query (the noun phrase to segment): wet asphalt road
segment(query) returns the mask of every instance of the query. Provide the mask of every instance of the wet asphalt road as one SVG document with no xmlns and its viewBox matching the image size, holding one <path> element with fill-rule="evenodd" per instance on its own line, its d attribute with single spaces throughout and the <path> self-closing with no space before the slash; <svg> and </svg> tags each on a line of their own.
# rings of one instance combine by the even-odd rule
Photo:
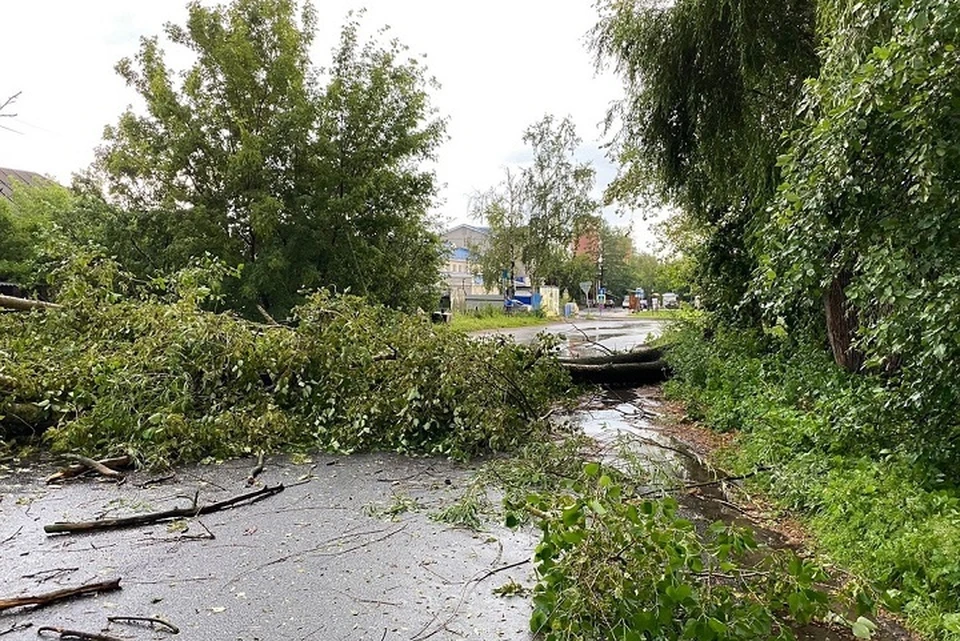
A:
<svg viewBox="0 0 960 641">
<path fill-rule="evenodd" d="M 481 331 L 473 334 L 478 336 L 501 335 L 508 335 L 521 344 L 533 342 L 538 334 L 544 331 L 564 337 L 563 355 L 579 356 L 592 355 L 605 351 L 596 345 L 599 344 L 611 351 L 627 351 L 645 343 L 661 334 L 665 325 L 664 321 L 638 319 L 622 310 L 609 310 L 600 315 L 595 314 L 540 326 Z"/>
<path fill-rule="evenodd" d="M 486 532 L 476 533 L 430 520 L 428 513 L 458 497 L 469 470 L 446 461 L 380 454 L 343 457 L 317 456 L 314 465 L 295 465 L 285 459 L 268 460 L 262 479 L 266 484 L 293 483 L 309 473 L 316 478 L 260 502 L 190 520 L 186 532 L 165 524 L 77 535 L 45 535 L 42 525 L 59 520 L 81 520 L 185 506 L 199 490 L 201 504 L 250 491 L 243 482 L 253 462 L 245 461 L 179 469 L 175 481 L 143 490 L 137 487 L 148 475 L 134 474 L 122 485 L 87 479 L 49 488 L 40 481 L 48 469 L 14 473 L 0 482 L 0 598 L 40 593 L 120 576 L 122 591 L 64 601 L 44 608 L 0 612 L 0 633 L 17 624 L 33 623 L 33 627 L 4 636 L 4 640 L 36 638 L 36 627 L 50 625 L 99 633 L 112 615 L 158 616 L 180 627 L 180 638 L 216 641 L 272 639 L 323 640 L 527 639 L 530 608 L 527 598 L 495 596 L 491 591 L 512 579 L 529 587 L 532 583 L 530 563 L 490 575 L 492 570 L 529 559 L 537 537 L 533 530 L 514 532 L 490 523 Z M 170 633 L 112 623 L 108 632 L 123 639 L 170 639 Z M 400 500 L 416 500 L 421 508 L 391 517 L 382 513 Z"/>
</svg>

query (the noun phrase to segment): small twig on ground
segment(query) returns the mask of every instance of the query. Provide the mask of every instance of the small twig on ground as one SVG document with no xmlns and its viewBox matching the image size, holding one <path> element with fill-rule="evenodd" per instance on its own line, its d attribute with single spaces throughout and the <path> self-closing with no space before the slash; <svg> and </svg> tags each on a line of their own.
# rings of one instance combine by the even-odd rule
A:
<svg viewBox="0 0 960 641">
<path fill-rule="evenodd" d="M 605 351 L 608 355 L 613 355 L 615 352 L 604 345 L 600 343 L 589 338 L 585 331 L 580 328 L 575 324 L 571 320 L 567 322 L 584 337 L 585 341 Z"/>
<path fill-rule="evenodd" d="M 252 503 L 282 492 L 285 489 L 283 483 L 273 487 L 267 486 L 259 490 L 241 495 L 225 500 L 201 506 L 196 506 L 196 497 L 193 505 L 187 508 L 175 508 L 159 512 L 95 521 L 75 522 L 61 522 L 45 525 L 44 530 L 47 534 L 62 533 L 66 534 L 113 529 L 145 525 L 173 519 L 195 517 L 220 511 L 245 502 Z"/>
<path fill-rule="evenodd" d="M 246 480 L 246 486 L 253 486 L 257 478 L 264 470 L 264 455 L 263 451 L 260 451 L 257 463 L 250 471 Z"/>
<path fill-rule="evenodd" d="M 149 479 L 142 482 L 137 485 L 137 487 L 145 489 L 154 485 L 160 484 L 165 482 L 176 478 L 176 473 L 171 473 L 166 475 Z"/>
<path fill-rule="evenodd" d="M 471 587 L 474 588 L 481 582 L 493 575 L 525 564 L 531 561 L 528 559 L 489 570 L 480 576 L 465 583 L 461 591 L 460 597 L 458 602 L 452 613 L 431 632 L 424 634 L 425 631 L 430 628 L 439 617 L 439 613 L 436 613 L 430 622 L 418 631 L 411 639 L 411 641 L 424 641 L 432 637 L 441 631 L 445 630 L 449 630 L 448 626 L 457 616 L 462 606 Z"/>
<path fill-rule="evenodd" d="M 109 622 L 140 622 L 154 624 L 168 628 L 172 634 L 179 634 L 179 628 L 173 624 L 160 618 L 137 616 L 111 616 L 107 618 Z"/>
<path fill-rule="evenodd" d="M 38 635 L 43 636 L 43 632 L 53 632 L 58 634 L 60 639 L 86 641 L 122 641 L 121 639 L 112 636 L 95 633 L 91 633 L 50 626 L 44 626 L 37 629 Z"/>
<path fill-rule="evenodd" d="M 6 544 L 14 539 L 19 535 L 23 528 L 21 525 L 13 534 L 6 538 L 2 541 L 0 541 L 0 545 Z"/>
<path fill-rule="evenodd" d="M 17 631 L 24 630 L 29 628 L 33 625 L 30 621 L 25 623 L 15 623 L 9 628 L 3 631 L 0 631 L 0 637 Z"/>
<path fill-rule="evenodd" d="M 531 559 L 525 559 L 520 561 L 496 568 L 489 571 L 476 580 L 478 584 L 488 578 L 500 572 L 522 566 L 531 562 Z"/>
<path fill-rule="evenodd" d="M 354 596 L 345 591 L 335 588 L 331 588 L 333 591 L 343 595 L 355 602 L 360 603 L 397 607 L 401 607 L 403 604 L 373 599 L 369 599 L 357 597 Z"/>
<path fill-rule="evenodd" d="M 67 588 L 35 596 L 16 597 L 5 599 L 0 599 L 0 611 L 30 605 L 45 605 L 76 596 L 116 590 L 120 589 L 120 578 L 112 580 L 88 584 L 73 588 Z"/>
<path fill-rule="evenodd" d="M 21 576 L 21 578 L 27 579 L 32 578 L 38 578 L 42 575 L 47 575 L 42 577 L 39 582 L 41 583 L 65 574 L 71 573 L 79 570 L 79 567 L 67 567 L 63 568 L 55 568 Z"/>
</svg>

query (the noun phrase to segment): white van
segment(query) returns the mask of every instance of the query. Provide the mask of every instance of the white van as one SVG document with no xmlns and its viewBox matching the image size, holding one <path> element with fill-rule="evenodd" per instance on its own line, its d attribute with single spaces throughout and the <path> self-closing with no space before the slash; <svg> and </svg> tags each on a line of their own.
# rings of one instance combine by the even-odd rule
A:
<svg viewBox="0 0 960 641">
<path fill-rule="evenodd" d="M 662 298 L 663 302 L 663 307 L 666 309 L 674 309 L 679 308 L 679 300 L 678 295 L 674 293 L 668 292 L 669 293 L 664 293 Z"/>
</svg>

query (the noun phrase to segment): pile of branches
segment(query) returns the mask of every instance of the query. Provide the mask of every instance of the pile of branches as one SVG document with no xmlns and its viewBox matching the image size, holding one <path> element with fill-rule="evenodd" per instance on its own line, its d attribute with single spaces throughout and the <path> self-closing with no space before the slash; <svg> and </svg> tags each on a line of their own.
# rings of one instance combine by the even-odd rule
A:
<svg viewBox="0 0 960 641">
<path fill-rule="evenodd" d="M 467 457 L 484 450 L 506 450 L 530 439 L 554 400 L 569 388 L 569 377 L 551 355 L 553 345 L 519 346 L 502 339 L 474 340 L 423 318 L 368 304 L 363 298 L 319 292 L 308 297 L 286 324 L 252 322 L 234 314 L 215 312 L 220 274 L 214 266 L 195 267 L 162 281 L 139 285 L 107 259 L 79 261 L 59 275 L 59 307 L 0 315 L 0 429 L 7 435 L 42 432 L 56 450 L 103 456 L 127 453 L 151 465 L 240 455 L 259 450 L 326 449 L 334 451 L 387 450 Z"/>
</svg>

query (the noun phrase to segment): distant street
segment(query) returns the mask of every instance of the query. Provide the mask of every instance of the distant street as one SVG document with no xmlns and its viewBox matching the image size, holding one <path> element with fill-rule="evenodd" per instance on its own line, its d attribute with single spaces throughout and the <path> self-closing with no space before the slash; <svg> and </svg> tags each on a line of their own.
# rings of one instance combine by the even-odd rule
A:
<svg viewBox="0 0 960 641">
<path fill-rule="evenodd" d="M 642 319 L 638 319 L 621 309 L 604 311 L 601 315 L 591 311 L 590 315 L 541 326 L 487 330 L 475 333 L 476 337 L 500 334 L 512 336 L 519 343 L 532 343 L 538 334 L 545 331 L 565 337 L 564 354 L 573 356 L 590 355 L 605 352 L 599 345 L 613 351 L 626 351 L 643 344 L 660 335 L 665 325 L 665 321 Z"/>
</svg>

